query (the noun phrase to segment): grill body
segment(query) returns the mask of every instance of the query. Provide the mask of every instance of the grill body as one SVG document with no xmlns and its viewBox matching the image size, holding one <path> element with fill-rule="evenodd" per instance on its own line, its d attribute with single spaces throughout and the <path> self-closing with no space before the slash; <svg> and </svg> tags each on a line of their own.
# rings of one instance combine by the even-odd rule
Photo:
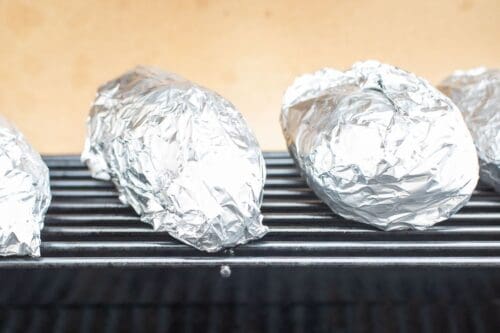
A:
<svg viewBox="0 0 500 333">
<path fill-rule="evenodd" d="M 91 179 L 89 172 L 76 156 L 56 156 L 44 157 L 50 169 L 53 199 L 42 235 L 42 258 L 7 258 L 0 260 L 0 328 L 9 331 L 39 331 L 44 328 L 67 330 L 95 331 L 96 327 L 109 332 L 150 326 L 156 331 L 197 331 L 201 328 L 209 328 L 213 331 L 282 331 L 290 325 L 305 332 L 336 329 L 377 331 L 440 332 L 449 329 L 457 332 L 488 331 L 497 327 L 500 308 L 500 195 L 480 184 L 468 205 L 450 219 L 426 231 L 405 231 L 383 232 L 363 224 L 345 220 L 332 213 L 309 189 L 287 153 L 265 153 L 268 175 L 264 192 L 264 223 L 270 227 L 270 233 L 262 240 L 215 254 L 202 253 L 178 242 L 165 233 L 153 232 L 149 225 L 143 224 L 132 210 L 119 202 L 117 194 L 111 183 Z M 228 278 L 221 275 L 221 267 L 232 272 Z M 387 316 L 395 320 L 379 320 Z"/>
</svg>

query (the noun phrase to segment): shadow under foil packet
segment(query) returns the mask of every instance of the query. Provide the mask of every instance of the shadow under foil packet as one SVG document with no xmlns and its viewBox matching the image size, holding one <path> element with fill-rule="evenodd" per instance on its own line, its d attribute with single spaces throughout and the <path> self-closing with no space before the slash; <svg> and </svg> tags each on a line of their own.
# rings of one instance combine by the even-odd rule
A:
<svg viewBox="0 0 500 333">
<path fill-rule="evenodd" d="M 385 230 L 402 229 L 424 229 L 448 218 L 466 204 L 476 186 L 478 177 L 478 162 L 471 136 L 457 107 L 445 96 L 423 79 L 401 69 L 374 61 L 355 63 L 352 68 L 344 72 L 331 69 L 325 69 L 299 77 L 285 93 L 282 104 L 281 123 L 288 147 L 311 188 L 333 211 L 346 218 L 370 224 Z"/>
<path fill-rule="evenodd" d="M 241 115 L 232 104 L 218 94 L 175 75 L 151 68 L 138 67 L 100 87 L 91 109 L 87 124 L 89 130 L 81 160 L 87 164 L 95 178 L 112 180 L 118 189 L 122 202 L 130 204 L 140 216 L 141 220 L 152 225 L 154 230 L 167 232 L 175 238 L 200 250 L 213 252 L 263 237 L 268 229 L 262 223 L 261 206 L 266 172 L 263 156 L 257 141 Z"/>
<path fill-rule="evenodd" d="M 0 117 L 0 212 L 1 216 L 0 223 L 0 256 L 40 256 L 40 232 L 44 225 L 45 214 L 51 201 L 49 170 L 38 153 L 29 145 L 21 133 L 4 118 Z"/>
</svg>

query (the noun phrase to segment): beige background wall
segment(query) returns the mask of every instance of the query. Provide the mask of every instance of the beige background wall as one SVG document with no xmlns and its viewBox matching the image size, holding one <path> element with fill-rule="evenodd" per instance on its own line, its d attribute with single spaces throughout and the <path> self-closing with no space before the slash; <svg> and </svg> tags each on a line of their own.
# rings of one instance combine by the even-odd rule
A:
<svg viewBox="0 0 500 333">
<path fill-rule="evenodd" d="M 47 153 L 80 152 L 83 143 L 85 118 L 97 86 L 137 64 L 149 64 L 173 71 L 215 90 L 230 99 L 245 115 L 264 149 L 284 149 L 284 144 L 278 122 L 281 94 L 296 75 L 326 66 L 344 68 L 357 60 L 372 58 L 397 65 L 437 82 L 454 69 L 483 65 L 500 67 L 500 0 L 373 1 L 353 0 L 319 1 L 229 1 L 63 1 L 0 0 L 0 112 L 16 123 L 38 150 Z"/>
</svg>

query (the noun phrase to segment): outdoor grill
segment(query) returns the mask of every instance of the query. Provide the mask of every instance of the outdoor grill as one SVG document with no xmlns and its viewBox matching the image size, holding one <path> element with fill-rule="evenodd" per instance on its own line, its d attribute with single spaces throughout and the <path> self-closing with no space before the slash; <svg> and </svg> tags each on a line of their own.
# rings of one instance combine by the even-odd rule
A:
<svg viewBox="0 0 500 333">
<path fill-rule="evenodd" d="M 496 327 L 500 312 L 500 194 L 485 186 L 479 185 L 469 203 L 450 219 L 426 231 L 404 231 L 382 232 L 364 224 L 348 221 L 337 216 L 314 195 L 300 175 L 288 153 L 266 153 L 267 177 L 262 208 L 264 222 L 271 230 L 265 239 L 214 254 L 200 252 L 177 241 L 164 232 L 154 232 L 150 226 L 141 222 L 132 209 L 120 202 L 112 183 L 91 179 L 90 173 L 77 156 L 46 156 L 45 160 L 50 169 L 53 200 L 48 212 L 42 236 L 41 258 L 1 258 L 0 328 L 5 330 L 36 331 L 48 327 L 69 331 L 91 332 L 97 327 L 111 331 L 139 328 L 144 331 L 234 331 L 243 327 L 248 331 L 285 331 L 288 324 L 303 332 L 333 328 L 340 332 L 374 330 L 382 332 L 405 329 L 409 332 L 437 332 L 453 328 L 455 332 L 488 331 Z M 109 320 L 103 328 L 100 323 L 105 316 Z M 265 313 L 266 321 L 258 320 Z"/>
</svg>

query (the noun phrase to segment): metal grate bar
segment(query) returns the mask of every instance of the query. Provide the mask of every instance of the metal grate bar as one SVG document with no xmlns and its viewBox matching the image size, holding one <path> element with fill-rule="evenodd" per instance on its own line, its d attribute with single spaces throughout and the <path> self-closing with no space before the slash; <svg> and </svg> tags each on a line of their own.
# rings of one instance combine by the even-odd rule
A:
<svg viewBox="0 0 500 333">
<path fill-rule="evenodd" d="M 224 265 L 239 267 L 243 266 L 248 267 L 283 266 L 296 267 L 323 267 L 327 266 L 350 267 L 375 267 L 379 268 L 388 267 L 444 267 L 471 268 L 496 267 L 500 266 L 500 257 L 475 256 L 471 257 L 416 257 L 412 256 L 400 257 L 332 257 L 328 256 L 314 257 L 294 256 L 278 257 L 260 256 L 244 257 L 223 257 L 217 256 L 195 257 L 174 256 L 164 257 L 102 257 L 45 257 L 34 260 L 26 259 L 13 259 L 0 261 L 0 268 L 54 268 L 62 266 L 75 268 L 88 267 L 116 267 L 120 268 L 127 267 L 133 268 L 174 267 L 193 267 L 197 266 L 208 267 L 216 267 Z"/>
</svg>

